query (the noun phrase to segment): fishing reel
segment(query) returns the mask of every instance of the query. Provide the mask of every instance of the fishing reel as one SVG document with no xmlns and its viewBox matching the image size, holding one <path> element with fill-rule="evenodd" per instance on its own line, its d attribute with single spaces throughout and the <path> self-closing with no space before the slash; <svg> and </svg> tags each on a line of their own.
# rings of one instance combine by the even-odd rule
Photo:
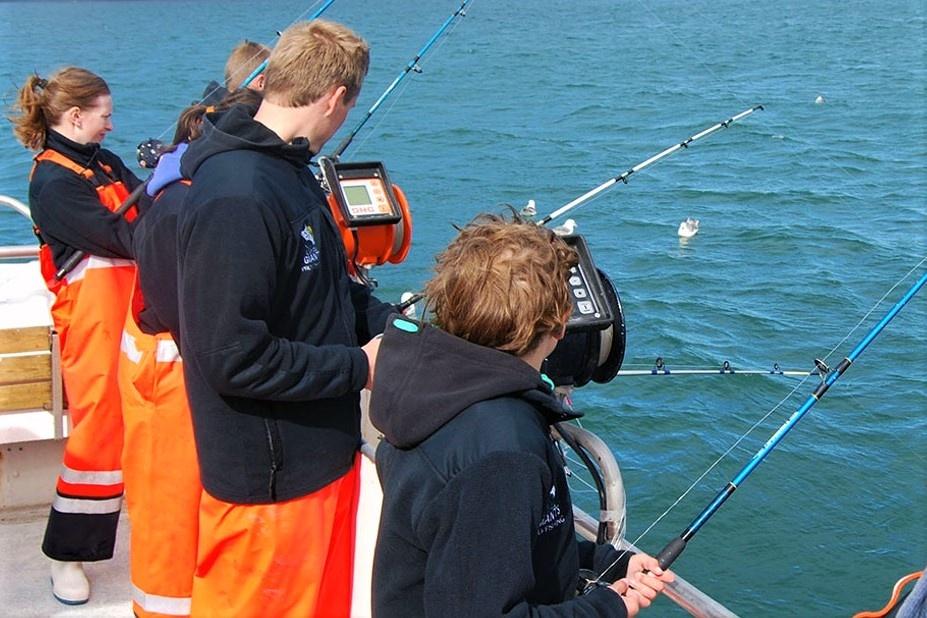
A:
<svg viewBox="0 0 927 618">
<path fill-rule="evenodd" d="M 146 169 L 154 169 L 157 165 L 161 155 L 172 146 L 169 144 L 165 144 L 159 140 L 154 138 L 150 138 L 138 144 L 137 149 L 137 162 L 140 167 Z"/>
<path fill-rule="evenodd" d="M 623 361 L 626 347 L 626 328 L 620 299 L 616 289 L 609 277 L 595 266 L 587 244 L 582 236 L 570 234 L 561 237 L 579 255 L 579 263 L 571 270 L 569 283 L 572 305 L 572 312 L 566 326 L 566 334 L 545 362 L 544 373 L 558 386 L 568 386 L 581 387 L 591 380 L 600 383 L 609 383 L 617 374 Z"/>
<path fill-rule="evenodd" d="M 319 162 L 323 183 L 328 190 L 328 204 L 341 235 L 348 259 L 348 267 L 350 275 L 360 275 L 360 269 L 389 263 L 398 264 L 407 257 L 411 245 L 412 233 L 412 217 L 406 197 L 399 187 L 391 183 L 384 165 L 380 162 L 345 163 L 326 157 L 320 157 Z"/>
</svg>

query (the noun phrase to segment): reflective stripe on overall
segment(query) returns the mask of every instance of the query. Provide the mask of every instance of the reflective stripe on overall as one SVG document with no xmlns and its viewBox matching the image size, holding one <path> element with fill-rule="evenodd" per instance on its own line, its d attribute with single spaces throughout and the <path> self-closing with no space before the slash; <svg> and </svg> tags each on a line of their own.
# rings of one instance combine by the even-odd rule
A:
<svg viewBox="0 0 927 618">
<path fill-rule="evenodd" d="M 119 377 L 125 433 L 122 459 L 126 488 L 126 503 L 132 525 L 130 560 L 133 608 L 135 615 L 141 617 L 189 615 L 197 548 L 197 534 L 201 488 L 190 413 L 187 401 L 182 364 L 177 346 L 169 333 L 151 335 L 141 332 L 133 310 L 126 318 L 122 335 Z M 132 301 L 133 308 L 144 306 L 137 286 Z"/>
</svg>

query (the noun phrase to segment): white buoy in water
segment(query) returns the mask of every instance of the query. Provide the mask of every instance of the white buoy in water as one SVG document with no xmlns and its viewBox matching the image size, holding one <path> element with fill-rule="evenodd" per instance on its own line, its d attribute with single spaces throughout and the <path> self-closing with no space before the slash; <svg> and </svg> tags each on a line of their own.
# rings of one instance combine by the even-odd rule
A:
<svg viewBox="0 0 927 618">
<path fill-rule="evenodd" d="M 677 233 L 680 238 L 690 238 L 696 235 L 699 229 L 699 220 L 688 217 L 679 224 Z"/>
<path fill-rule="evenodd" d="M 824 104 L 827 100 L 822 96 L 824 95 L 818 95 L 815 99 L 815 104 L 820 105 Z"/>
</svg>

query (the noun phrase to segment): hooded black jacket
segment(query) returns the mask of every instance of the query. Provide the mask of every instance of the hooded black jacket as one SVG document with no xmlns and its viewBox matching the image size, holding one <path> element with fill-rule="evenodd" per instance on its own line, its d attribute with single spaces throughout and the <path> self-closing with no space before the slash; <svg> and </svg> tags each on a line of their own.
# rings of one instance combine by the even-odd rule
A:
<svg viewBox="0 0 927 618">
<path fill-rule="evenodd" d="M 574 599 L 581 561 L 587 567 L 606 566 L 619 554 L 609 545 L 597 549 L 590 543 L 577 544 L 563 459 L 550 435 L 550 424 L 579 416 L 564 409 L 535 369 L 514 356 L 467 342 L 442 331 L 395 316 L 391 318 L 381 343 L 371 404 L 371 421 L 386 436 L 376 454 L 384 497 L 373 570 L 372 607 L 377 618 L 429 616 L 452 617 L 525 616 L 626 617 L 625 605 L 613 590 L 602 588 Z M 614 570 L 624 574 L 629 556 L 623 558 Z"/>
<path fill-rule="evenodd" d="M 142 332 L 153 335 L 169 331 L 175 342 L 179 342 L 179 313 L 177 291 L 177 221 L 189 188 L 189 180 L 183 182 L 180 173 L 180 157 L 189 144 L 184 143 L 177 146 L 175 150 L 163 154 L 148 184 L 147 191 L 154 199 L 151 206 L 135 227 L 133 235 L 133 246 L 138 272 L 137 284 L 141 291 L 144 302 L 138 308 L 138 325 Z"/>
<path fill-rule="evenodd" d="M 279 502 L 307 495 L 345 474 L 351 468 L 360 439 L 358 398 L 369 374 L 366 356 L 359 346 L 380 330 L 391 308 L 372 297 L 368 289 L 349 280 L 342 242 L 328 212 L 323 191 L 307 167 L 311 152 L 305 139 L 287 145 L 275 133 L 253 120 L 243 106 L 204 118 L 203 135 L 192 143 L 182 159 L 181 173 L 193 181 L 178 218 L 178 281 L 180 316 L 180 343 L 204 489 L 222 501 L 242 504 Z"/>
<path fill-rule="evenodd" d="M 98 257 L 132 259 L 132 225 L 125 218 L 110 211 L 100 203 L 96 190 L 88 181 L 58 164 L 43 160 L 36 166 L 30 182 L 29 197 L 31 216 L 41 232 L 42 240 L 50 247 L 56 267 L 61 267 L 77 249 Z M 117 155 L 101 147 L 99 143 L 79 144 L 52 130 L 48 130 L 44 148 L 56 150 L 73 161 L 94 171 L 96 179 L 103 184 L 120 179 L 130 192 L 142 182 L 124 164 Z M 113 179 L 107 176 L 97 163 L 108 165 L 113 171 Z M 139 205 L 143 207 L 149 202 L 145 197 Z"/>
</svg>

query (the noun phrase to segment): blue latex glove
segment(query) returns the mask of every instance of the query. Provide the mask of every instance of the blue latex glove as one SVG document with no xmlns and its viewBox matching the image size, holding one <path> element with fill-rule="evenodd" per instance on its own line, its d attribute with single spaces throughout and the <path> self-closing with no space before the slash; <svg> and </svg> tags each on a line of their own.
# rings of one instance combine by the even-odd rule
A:
<svg viewBox="0 0 927 618">
<path fill-rule="evenodd" d="M 182 156 L 188 147 L 188 143 L 180 143 L 173 152 L 162 154 L 157 166 L 154 171 L 146 189 L 146 193 L 150 196 L 154 197 L 166 186 L 181 179 L 180 162 Z"/>
</svg>

